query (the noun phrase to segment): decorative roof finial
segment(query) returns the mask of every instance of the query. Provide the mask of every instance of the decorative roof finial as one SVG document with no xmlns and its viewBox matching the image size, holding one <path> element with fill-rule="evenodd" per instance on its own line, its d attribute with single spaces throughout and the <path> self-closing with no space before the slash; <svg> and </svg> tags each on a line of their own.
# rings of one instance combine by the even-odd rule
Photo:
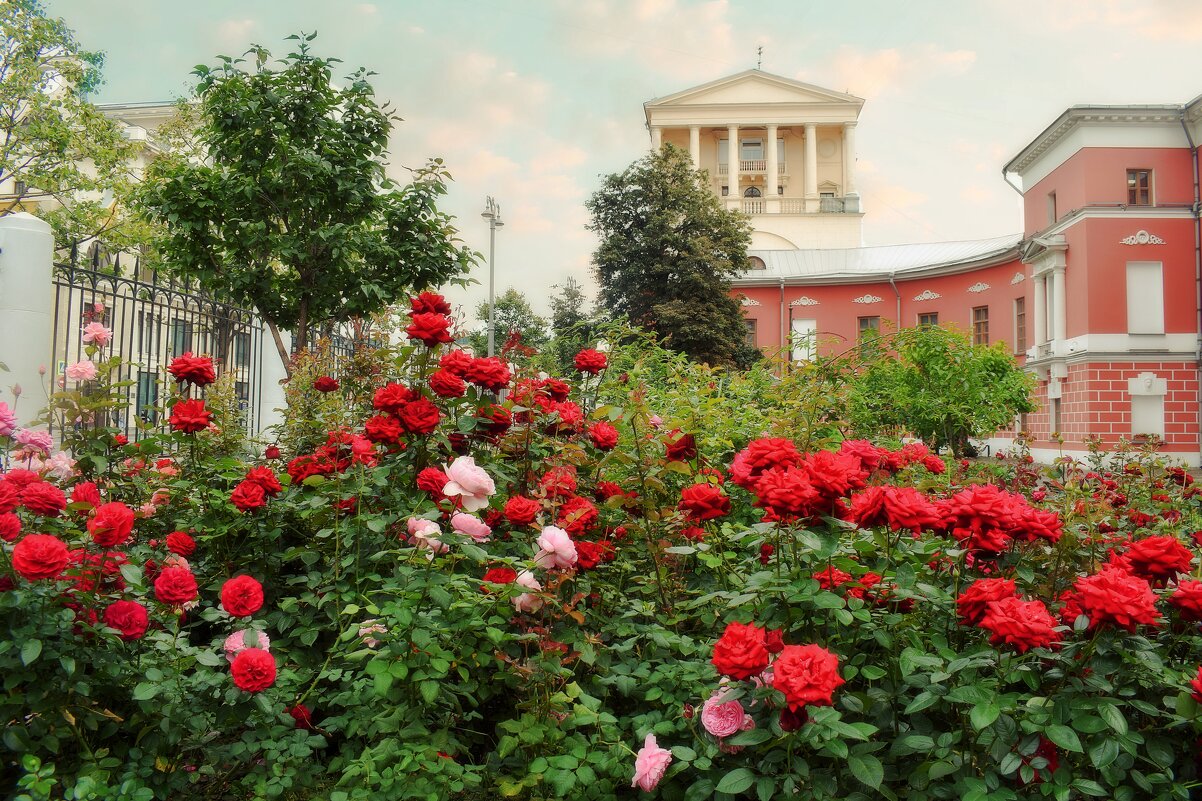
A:
<svg viewBox="0 0 1202 801">
<path fill-rule="evenodd" d="M 762 65 L 763 45 L 757 47 L 757 64 L 756 69 L 759 70 L 761 69 Z"/>
</svg>

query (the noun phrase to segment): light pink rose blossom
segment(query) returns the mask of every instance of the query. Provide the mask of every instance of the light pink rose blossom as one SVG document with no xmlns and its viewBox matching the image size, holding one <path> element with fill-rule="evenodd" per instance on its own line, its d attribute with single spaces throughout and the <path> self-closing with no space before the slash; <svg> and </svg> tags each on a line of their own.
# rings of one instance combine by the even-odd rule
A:
<svg viewBox="0 0 1202 801">
<path fill-rule="evenodd" d="M 472 515 L 463 513 L 456 513 L 451 518 L 450 522 L 453 529 L 459 533 L 470 537 L 478 543 L 487 542 L 490 538 L 492 530 L 488 525 L 478 518 Z"/>
<path fill-rule="evenodd" d="M 386 634 L 388 630 L 386 626 L 380 624 L 374 619 L 364 620 L 357 634 L 368 648 L 377 648 L 380 644 L 380 640 L 372 636 L 374 634 Z"/>
<path fill-rule="evenodd" d="M 544 601 L 541 597 L 530 593 L 523 593 L 512 599 L 517 611 L 525 613 L 537 612 L 543 605 Z M 529 590 L 540 593 L 542 586 L 530 571 L 521 571 L 517 577 L 515 583 Z"/>
<path fill-rule="evenodd" d="M 82 360 L 68 366 L 65 371 L 66 378 L 71 381 L 80 382 L 90 381 L 97 377 L 98 371 L 95 364 L 90 360 Z"/>
<path fill-rule="evenodd" d="M 61 480 L 66 480 L 75 476 L 75 460 L 71 458 L 69 454 L 63 451 L 59 451 L 44 460 L 35 457 L 29 461 L 29 469 L 42 474 L 47 477 L 57 478 Z"/>
<path fill-rule="evenodd" d="M 436 522 L 420 518 L 409 518 L 407 525 L 408 531 L 413 540 L 414 545 L 420 549 L 430 550 L 434 553 L 446 553 L 450 548 L 437 537 L 441 534 L 441 529 Z"/>
<path fill-rule="evenodd" d="M 469 512 L 475 512 L 488 506 L 488 498 L 496 492 L 494 481 L 484 469 L 476 465 L 473 458 L 468 456 L 461 456 L 454 460 L 445 471 L 449 479 L 442 491 L 447 497 L 461 496 L 463 508 Z"/>
<path fill-rule="evenodd" d="M 535 555 L 536 564 L 545 568 L 556 568 L 567 569 L 573 567 L 577 562 L 578 557 L 575 545 L 570 536 L 565 530 L 554 526 L 545 526 L 536 542 L 540 550 Z"/>
<path fill-rule="evenodd" d="M 48 455 L 50 450 L 54 443 L 53 437 L 47 432 L 28 429 L 18 429 L 13 438 L 17 443 L 21 445 L 36 451 L 40 451 L 44 455 Z"/>
<path fill-rule="evenodd" d="M 663 424 L 663 420 L 658 414 L 652 414 L 648 419 L 649 424 L 656 429 L 660 428 Z"/>
<path fill-rule="evenodd" d="M 5 401 L 0 401 L 0 436 L 8 437 L 12 435 L 16 428 L 17 420 L 15 413 Z"/>
<path fill-rule="evenodd" d="M 165 505 L 169 503 L 170 499 L 170 493 L 165 489 L 158 489 L 153 494 L 150 500 L 150 503 L 156 506 Z"/>
<path fill-rule="evenodd" d="M 707 699 L 704 704 L 700 715 L 702 724 L 706 731 L 715 737 L 722 738 L 728 737 L 740 731 L 744 723 L 745 712 L 739 700 L 723 701 L 725 693 L 719 692 Z"/>
<path fill-rule="evenodd" d="M 139 513 L 144 518 L 148 518 L 153 517 L 157 510 L 157 507 L 151 502 L 143 503 L 139 508 Z"/>
<path fill-rule="evenodd" d="M 91 322 L 84 326 L 82 330 L 83 334 L 82 339 L 84 343 L 93 344 L 99 347 L 103 347 L 111 341 L 113 331 L 99 322 Z"/>
<path fill-rule="evenodd" d="M 270 652 L 270 639 L 266 633 L 250 629 L 236 631 L 227 637 L 224 643 L 224 650 L 227 660 L 232 663 L 236 655 L 247 648 L 254 647 Z M 253 644 L 247 640 L 258 640 Z"/>
<path fill-rule="evenodd" d="M 670 751 L 658 746 L 655 735 L 648 733 L 643 746 L 636 755 L 634 776 L 630 787 L 638 787 L 647 792 L 652 791 L 662 779 L 673 758 Z"/>
<path fill-rule="evenodd" d="M 177 567 L 191 571 L 190 565 L 187 559 L 180 555 L 172 553 L 165 558 L 163 564 L 163 568 L 172 567 Z"/>
</svg>

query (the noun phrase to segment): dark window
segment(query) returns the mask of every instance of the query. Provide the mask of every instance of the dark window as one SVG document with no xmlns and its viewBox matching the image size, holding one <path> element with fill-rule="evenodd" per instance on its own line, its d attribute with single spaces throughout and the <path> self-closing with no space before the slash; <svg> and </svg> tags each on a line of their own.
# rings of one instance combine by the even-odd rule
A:
<svg viewBox="0 0 1202 801">
<path fill-rule="evenodd" d="M 1151 179 L 1152 171 L 1145 169 L 1127 170 L 1127 177 L 1128 205 L 1152 205 L 1151 190 Z"/>
<path fill-rule="evenodd" d="M 745 318 L 746 333 L 745 342 L 750 347 L 757 347 L 757 322 L 755 319 Z"/>
<path fill-rule="evenodd" d="M 744 193 L 744 197 L 753 198 L 758 198 L 762 196 L 761 190 L 755 186 L 751 186 L 746 189 Z"/>
<path fill-rule="evenodd" d="M 27 185 L 25 181 L 19 180 L 14 180 L 14 194 L 18 197 L 25 195 L 27 191 Z"/>
<path fill-rule="evenodd" d="M 251 335 L 247 332 L 239 332 L 234 334 L 233 340 L 234 352 L 234 363 L 239 367 L 247 367 L 250 365 L 251 345 Z"/>
<path fill-rule="evenodd" d="M 871 316 L 869 317 L 858 317 L 858 324 L 859 336 L 861 340 L 872 337 L 880 333 L 880 316 Z"/>
<path fill-rule="evenodd" d="M 722 186 L 721 189 L 721 196 L 725 197 L 729 195 L 729 186 Z"/>
<path fill-rule="evenodd" d="M 921 327 L 938 326 L 938 313 L 934 312 L 930 313 L 918 314 L 918 325 Z"/>
<path fill-rule="evenodd" d="M 1014 302 L 1015 316 L 1015 350 L 1017 354 L 1022 354 L 1026 352 L 1027 348 L 1026 322 L 1025 305 L 1025 298 L 1016 298 Z"/>
<path fill-rule="evenodd" d="M 178 356 L 193 350 L 193 329 L 192 322 L 187 320 L 177 319 L 173 321 L 171 330 L 172 340 L 172 356 Z"/>
<path fill-rule="evenodd" d="M 766 264 L 762 258 L 755 256 L 749 256 L 747 260 L 747 269 L 752 270 L 766 270 Z"/>
<path fill-rule="evenodd" d="M 972 314 L 973 338 L 974 345 L 989 345 L 989 321 L 988 306 L 973 307 Z"/>
<path fill-rule="evenodd" d="M 158 389 L 157 373 L 150 371 L 139 371 L 137 382 L 137 392 L 135 413 L 140 420 L 149 423 L 156 423 L 157 415 Z"/>
</svg>

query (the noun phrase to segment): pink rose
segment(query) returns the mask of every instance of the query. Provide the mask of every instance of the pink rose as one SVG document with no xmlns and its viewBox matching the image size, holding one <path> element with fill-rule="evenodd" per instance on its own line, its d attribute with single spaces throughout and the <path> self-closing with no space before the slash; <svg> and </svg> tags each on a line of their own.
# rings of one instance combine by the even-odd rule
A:
<svg viewBox="0 0 1202 801">
<path fill-rule="evenodd" d="M 14 440 L 21 445 L 48 455 L 50 450 L 54 443 L 53 437 L 47 432 L 39 431 L 35 431 L 31 429 L 21 429 L 15 432 Z"/>
<path fill-rule="evenodd" d="M 568 533 L 563 529 L 553 526 L 545 526 L 536 542 L 540 550 L 535 555 L 536 564 L 545 568 L 556 568 L 567 569 L 573 567 L 577 563 L 578 557 L 575 545 Z"/>
<path fill-rule="evenodd" d="M 631 787 L 638 787 L 647 792 L 652 791 L 662 779 L 668 767 L 672 761 L 672 755 L 669 750 L 659 747 L 654 734 L 648 734 L 642 747 L 637 754 L 635 762 L 635 770 Z"/>
<path fill-rule="evenodd" d="M 270 651 L 270 640 L 266 634 L 252 629 L 248 629 L 235 632 L 227 637 L 224 643 L 224 650 L 227 660 L 232 663 L 237 654 L 248 648 L 258 648 L 266 651 Z"/>
<path fill-rule="evenodd" d="M 15 414 L 5 401 L 0 401 L 0 436 L 11 436 L 16 427 L 17 419 Z"/>
<path fill-rule="evenodd" d="M 374 619 L 364 620 L 359 629 L 358 635 L 363 641 L 364 645 L 370 648 L 377 648 L 380 644 L 380 640 L 372 636 L 374 634 L 386 634 L 388 630 L 386 626 L 380 624 Z"/>
<path fill-rule="evenodd" d="M 91 322 L 84 326 L 82 330 L 82 342 L 89 344 L 93 344 L 99 347 L 103 347 L 111 341 L 113 331 L 99 322 Z"/>
<path fill-rule="evenodd" d="M 66 369 L 65 374 L 67 379 L 72 381 L 81 382 L 93 380 L 97 377 L 98 371 L 95 364 L 89 360 L 83 360 L 70 365 Z"/>
<path fill-rule="evenodd" d="M 492 530 L 488 525 L 478 518 L 472 515 L 463 513 L 456 513 L 451 518 L 451 526 L 457 532 L 470 537 L 477 542 L 487 542 L 491 536 Z"/>
<path fill-rule="evenodd" d="M 512 599 L 517 611 L 525 613 L 534 613 L 543 606 L 543 598 L 526 592 Z M 542 591 L 542 586 L 528 570 L 519 573 L 514 583 L 534 592 Z"/>
<path fill-rule="evenodd" d="M 745 712 L 739 700 L 734 700 L 723 702 L 724 693 L 718 692 L 705 701 L 700 717 L 703 727 L 712 735 L 718 738 L 728 737 L 740 731 L 744 724 Z"/>
<path fill-rule="evenodd" d="M 467 511 L 472 512 L 485 508 L 488 504 L 488 499 L 496 490 L 494 482 L 484 469 L 477 466 L 471 456 L 461 456 L 454 460 L 445 471 L 449 480 L 441 491 L 448 497 L 461 496 L 463 508 Z"/>
<path fill-rule="evenodd" d="M 413 539 L 414 545 L 420 549 L 429 550 L 435 553 L 446 553 L 450 547 L 437 538 L 442 533 L 438 524 L 430 520 L 419 518 L 409 518 L 407 525 L 408 532 Z"/>
</svg>

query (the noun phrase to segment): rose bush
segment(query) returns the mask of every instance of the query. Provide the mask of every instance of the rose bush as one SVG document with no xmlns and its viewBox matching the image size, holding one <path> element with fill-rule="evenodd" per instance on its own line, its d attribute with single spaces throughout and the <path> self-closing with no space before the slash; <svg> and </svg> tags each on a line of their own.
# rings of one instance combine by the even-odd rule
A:
<svg viewBox="0 0 1202 801">
<path fill-rule="evenodd" d="M 1024 458 L 949 464 L 920 445 L 845 440 L 818 375 L 735 376 L 689 364 L 626 332 L 606 332 L 611 349 L 583 354 L 577 375 L 553 379 L 453 348 L 443 299 L 425 294 L 413 302 L 408 344 L 358 352 L 337 365 L 301 360 L 293 374 L 289 418 L 261 458 L 233 447 L 204 355 L 191 355 L 176 369 L 175 422 L 124 443 L 103 425 L 113 363 L 90 353 L 99 370 L 89 395 L 65 389 L 51 413 L 89 423 L 64 429 L 70 454 L 53 454 L 38 437 L 7 435 L 12 466 L 0 479 L 3 549 L 0 594 L 4 792 L 47 798 L 612 798 L 654 793 L 668 799 L 854 799 L 1187 798 L 1197 791 L 1202 604 L 1198 494 L 1190 477 L 1142 451 L 1039 469 Z"/>
</svg>

